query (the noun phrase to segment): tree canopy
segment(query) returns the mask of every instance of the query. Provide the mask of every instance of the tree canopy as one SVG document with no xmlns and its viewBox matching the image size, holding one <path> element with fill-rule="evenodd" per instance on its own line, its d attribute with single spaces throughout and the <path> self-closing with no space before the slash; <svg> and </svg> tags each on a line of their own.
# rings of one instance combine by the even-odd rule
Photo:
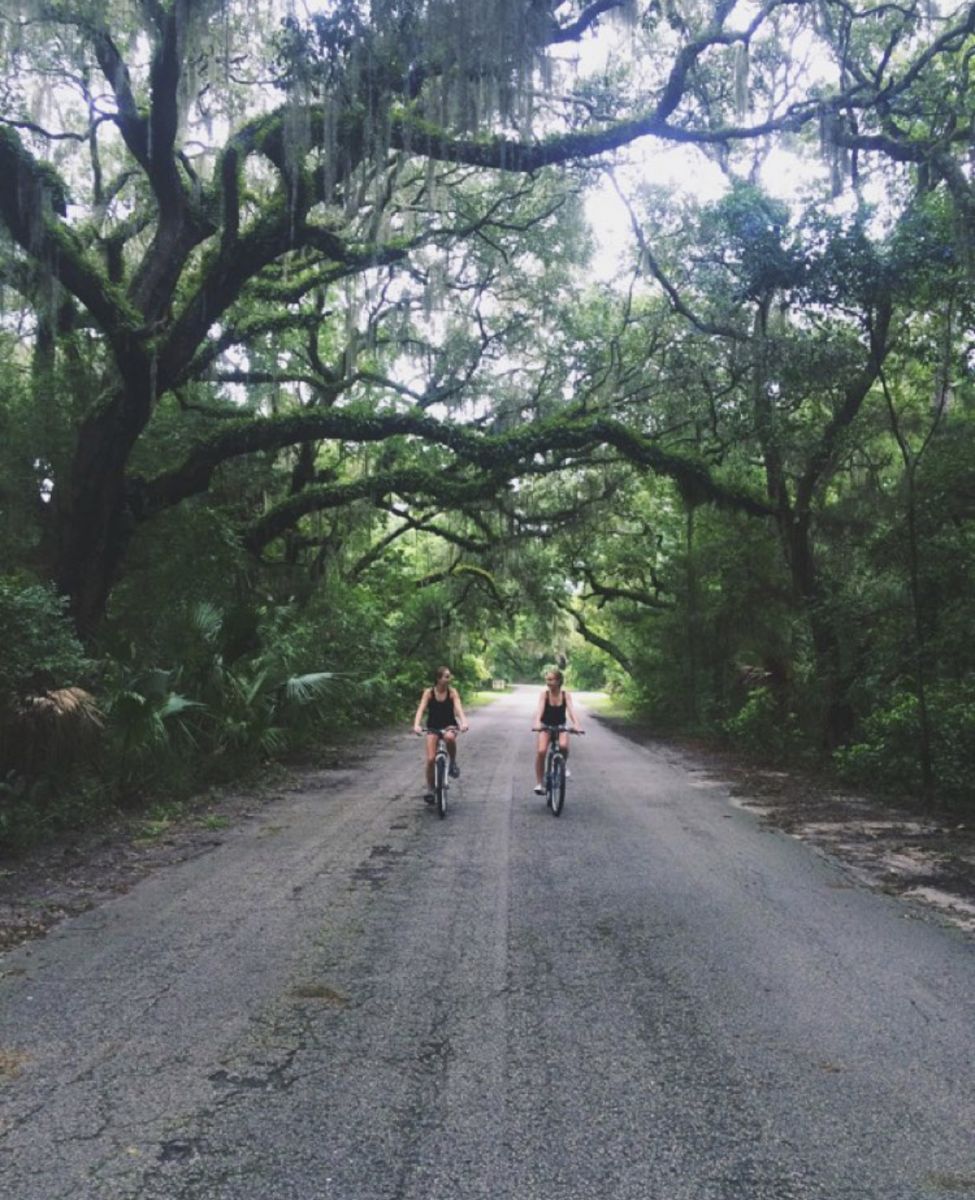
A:
<svg viewBox="0 0 975 1200">
<path fill-rule="evenodd" d="M 0 383 L 5 557 L 64 595 L 77 632 L 90 646 L 166 624 L 138 583 L 150 577 L 172 603 L 196 598 L 194 550 L 237 581 L 224 601 L 257 611 L 259 595 L 316 604 L 337 585 L 439 595 L 439 616 L 460 602 L 474 628 L 510 625 L 520 595 L 565 638 L 573 628 L 651 698 L 664 686 L 683 688 L 688 721 L 726 717 L 736 706 L 735 662 L 761 662 L 769 680 L 816 678 L 815 712 L 801 716 L 833 745 L 850 742 L 873 703 L 864 693 L 870 639 L 849 635 L 854 574 L 903 592 L 910 649 L 884 676 L 926 708 L 949 640 L 927 596 L 944 564 L 932 523 L 953 459 L 944 431 L 968 438 L 973 220 L 971 63 L 975 6 L 861 5 L 839 0 L 698 3 L 694 0 L 334 0 L 303 12 L 263 0 L 21 0 L 0 17 L 0 332 L 10 369 Z M 604 269 L 611 213 L 627 213 L 628 237 L 615 279 Z M 909 543 L 897 560 L 897 497 L 904 488 Z M 952 492 L 959 539 L 969 537 L 964 485 Z M 709 194 L 673 177 L 713 179 Z"/>
</svg>

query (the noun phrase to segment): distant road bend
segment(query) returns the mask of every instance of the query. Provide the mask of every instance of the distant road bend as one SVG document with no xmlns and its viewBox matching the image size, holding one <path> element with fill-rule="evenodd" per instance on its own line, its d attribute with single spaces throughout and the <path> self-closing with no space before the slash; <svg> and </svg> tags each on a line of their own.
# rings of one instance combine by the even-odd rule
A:
<svg viewBox="0 0 975 1200">
<path fill-rule="evenodd" d="M 940 926 L 903 901 L 857 888 L 839 868 L 793 839 L 766 831 L 690 761 L 629 744 L 587 717 L 587 738 L 573 740 L 566 812 L 556 821 L 532 792 L 534 688 L 521 688 L 473 714 L 446 821 L 422 804 L 421 746 L 407 728 L 379 735 L 367 768 L 309 774 L 305 788 L 228 833 L 212 852 L 164 871 L 0 961 L 0 1193 L 11 1200 L 794 1200 L 922 1200 L 975 1195 L 975 957 L 966 935 Z"/>
</svg>

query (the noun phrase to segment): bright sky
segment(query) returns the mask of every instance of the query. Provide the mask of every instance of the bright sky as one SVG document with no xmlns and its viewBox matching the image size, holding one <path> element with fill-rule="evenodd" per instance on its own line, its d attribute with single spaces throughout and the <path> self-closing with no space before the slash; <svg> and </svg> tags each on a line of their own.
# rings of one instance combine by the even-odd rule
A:
<svg viewBox="0 0 975 1200">
<path fill-rule="evenodd" d="M 649 183 L 672 190 L 677 195 L 691 196 L 705 203 L 719 199 L 729 185 L 719 167 L 699 150 L 689 146 L 665 145 L 653 139 L 644 139 L 627 148 L 626 162 L 614 170 L 617 184 L 629 200 L 634 200 L 641 184 Z M 592 270 L 598 279 L 609 280 L 616 274 L 627 252 L 632 253 L 631 215 L 608 180 L 593 191 L 587 201 L 587 214 L 601 246 Z M 762 186 L 774 197 L 788 201 L 795 199 L 799 191 L 825 172 L 824 164 L 799 157 L 781 147 L 769 152 L 760 172 Z M 564 50 L 559 57 L 578 61 L 581 75 L 604 73 L 614 58 L 630 53 L 630 32 L 611 22 L 605 22 L 596 36 Z M 811 76 L 827 82 L 835 72 L 831 63 L 818 56 L 812 41 L 800 39 L 793 50 Z M 748 2 L 738 3 L 733 28 L 744 28 L 758 10 Z"/>
</svg>

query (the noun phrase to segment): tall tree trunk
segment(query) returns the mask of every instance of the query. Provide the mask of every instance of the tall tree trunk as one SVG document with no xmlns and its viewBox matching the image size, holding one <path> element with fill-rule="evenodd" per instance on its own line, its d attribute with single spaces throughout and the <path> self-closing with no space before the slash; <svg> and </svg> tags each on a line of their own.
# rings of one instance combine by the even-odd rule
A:
<svg viewBox="0 0 975 1200">
<path fill-rule="evenodd" d="M 131 395 L 119 395 L 85 420 L 79 432 L 67 494 L 59 498 L 56 579 L 59 589 L 68 597 L 78 633 L 87 641 L 93 637 L 103 616 L 112 587 L 135 525 L 125 470 L 133 447 L 151 412 L 151 397 L 147 389 L 133 404 Z"/>
<path fill-rule="evenodd" d="M 910 592 L 912 604 L 914 647 L 915 687 L 918 704 L 919 761 L 921 766 L 923 795 L 926 803 L 931 804 L 934 798 L 934 781 L 931 722 L 927 699 L 925 660 L 926 651 L 920 578 L 920 561 L 915 482 L 916 463 L 908 465 L 907 476 L 908 495 L 907 504 Z"/>
<path fill-rule="evenodd" d="M 811 515 L 809 511 L 799 513 L 790 509 L 780 521 L 780 530 L 785 547 L 795 595 L 807 620 L 813 647 L 817 678 L 824 696 L 823 740 L 827 749 L 834 749 L 848 742 L 854 727 L 854 714 L 847 697 L 849 681 L 842 659 L 841 645 L 832 615 L 827 610 L 827 600 L 816 565 L 811 538 Z"/>
<path fill-rule="evenodd" d="M 869 350 L 862 370 L 851 378 L 840 403 L 806 458 L 805 466 L 793 483 L 788 479 L 774 408 L 766 389 L 770 294 L 758 308 L 753 338 L 753 399 L 758 437 L 762 446 L 768 494 L 777 509 L 779 534 L 790 571 L 794 594 L 807 620 L 814 651 L 817 676 L 826 698 L 822 735 L 827 748 L 833 749 L 848 741 L 854 726 L 854 714 L 847 697 L 850 676 L 842 661 L 841 643 L 816 564 L 812 541 L 812 525 L 817 491 L 832 473 L 842 435 L 852 425 L 872 387 L 881 376 L 882 365 L 889 348 L 888 335 L 893 306 L 889 294 L 882 293 L 869 317 Z"/>
<path fill-rule="evenodd" d="M 933 804 L 935 792 L 933 734 L 928 703 L 926 663 L 926 637 L 921 582 L 921 557 L 917 505 L 917 475 L 921 462 L 944 416 L 948 392 L 948 374 L 951 344 L 951 305 L 949 301 L 943 363 L 938 385 L 938 401 L 932 422 L 918 450 L 913 452 L 903 427 L 886 377 L 882 374 L 881 381 L 892 431 L 900 451 L 904 469 L 908 542 L 908 574 L 911 602 L 915 691 L 918 707 L 918 757 L 921 770 L 923 795 L 926 803 Z"/>
<path fill-rule="evenodd" d="M 698 582 L 695 558 L 695 506 L 688 502 L 686 506 L 685 541 L 687 601 L 685 627 L 688 679 L 689 715 L 693 723 L 697 723 L 699 717 L 698 670 L 697 644 L 699 628 L 699 603 Z"/>
</svg>

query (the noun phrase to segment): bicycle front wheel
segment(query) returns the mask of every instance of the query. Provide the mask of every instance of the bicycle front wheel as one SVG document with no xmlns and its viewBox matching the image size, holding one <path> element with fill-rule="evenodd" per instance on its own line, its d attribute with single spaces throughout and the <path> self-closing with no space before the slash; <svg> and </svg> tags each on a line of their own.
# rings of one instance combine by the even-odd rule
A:
<svg viewBox="0 0 975 1200">
<path fill-rule="evenodd" d="M 565 764 L 561 757 L 556 757 L 552 764 L 551 781 L 549 796 L 550 807 L 554 816 L 558 817 L 561 813 L 564 805 L 566 784 L 565 777 Z"/>
<path fill-rule="evenodd" d="M 435 762 L 435 796 L 438 815 L 442 819 L 446 816 L 447 806 L 447 766 L 445 756 L 438 756 Z"/>
</svg>

